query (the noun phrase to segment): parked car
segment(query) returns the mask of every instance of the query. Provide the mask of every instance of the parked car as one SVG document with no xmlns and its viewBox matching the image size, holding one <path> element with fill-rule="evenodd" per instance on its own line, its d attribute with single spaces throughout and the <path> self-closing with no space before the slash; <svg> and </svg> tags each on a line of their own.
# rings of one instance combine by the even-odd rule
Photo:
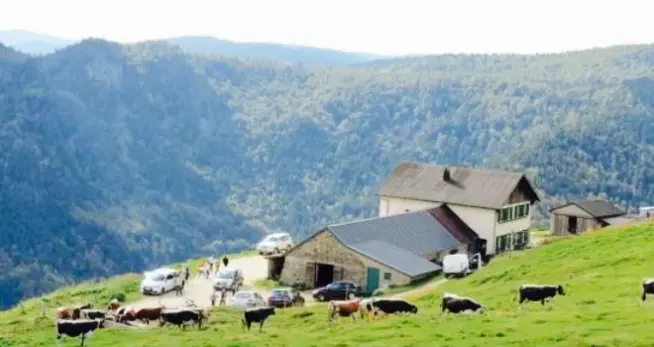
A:
<svg viewBox="0 0 654 347">
<path fill-rule="evenodd" d="M 240 269 L 228 267 L 224 267 L 217 272 L 215 276 L 213 286 L 215 291 L 220 291 L 224 289 L 235 292 L 243 285 L 244 278 L 242 270 Z"/>
<path fill-rule="evenodd" d="M 272 292 L 268 299 L 268 306 L 273 307 L 279 307 L 281 308 L 295 306 L 304 306 L 305 300 L 297 290 L 293 288 L 289 287 L 274 288 Z"/>
<path fill-rule="evenodd" d="M 267 306 L 262 296 L 258 292 L 252 291 L 239 291 L 235 293 L 230 304 L 233 307 L 244 308 L 263 307 Z"/>
<path fill-rule="evenodd" d="M 336 281 L 324 287 L 314 290 L 312 294 L 314 298 L 318 301 L 337 300 L 346 300 L 353 299 L 356 297 L 363 297 L 363 290 L 361 286 L 353 282 L 347 281 Z"/>
<path fill-rule="evenodd" d="M 144 278 L 140 285 L 140 292 L 147 295 L 160 295 L 175 289 L 177 285 L 181 285 L 182 277 L 178 270 L 167 268 L 161 268 L 153 271 L 146 271 L 144 274 Z"/>
<path fill-rule="evenodd" d="M 280 254 L 289 250 L 293 247 L 293 241 L 291 235 L 288 233 L 274 233 L 267 236 L 261 241 L 258 244 L 256 248 L 260 255 L 267 255 Z"/>
</svg>

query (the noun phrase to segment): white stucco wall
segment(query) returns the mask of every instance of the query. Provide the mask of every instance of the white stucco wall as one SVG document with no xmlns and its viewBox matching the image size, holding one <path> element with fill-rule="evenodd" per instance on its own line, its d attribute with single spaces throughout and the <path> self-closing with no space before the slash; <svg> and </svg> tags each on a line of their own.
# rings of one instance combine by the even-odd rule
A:
<svg viewBox="0 0 654 347">
<path fill-rule="evenodd" d="M 422 210 L 437 206 L 441 203 L 433 202 L 407 199 L 391 197 L 383 197 L 383 195 L 380 199 L 379 217 L 381 217 Z"/>
<path fill-rule="evenodd" d="M 486 249 L 488 254 L 493 254 L 495 250 L 495 239 L 496 215 L 495 210 L 448 204 L 447 206 L 453 211 L 473 230 L 478 234 L 480 238 L 486 239 L 487 243 Z"/>
</svg>

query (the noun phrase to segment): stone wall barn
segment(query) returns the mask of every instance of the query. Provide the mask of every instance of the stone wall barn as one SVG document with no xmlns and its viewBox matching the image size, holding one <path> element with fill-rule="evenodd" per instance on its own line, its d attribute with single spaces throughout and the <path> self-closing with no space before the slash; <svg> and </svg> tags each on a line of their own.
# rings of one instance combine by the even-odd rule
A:
<svg viewBox="0 0 654 347">
<path fill-rule="evenodd" d="M 466 252 L 477 252 L 478 235 L 444 204 L 425 210 L 328 226 L 298 244 L 286 254 L 280 280 L 284 284 L 312 288 L 323 286 L 337 280 L 347 280 L 359 283 L 368 293 L 387 284 L 403 285 L 437 272 L 440 268 L 439 264 L 443 256 L 454 250 Z"/>
</svg>

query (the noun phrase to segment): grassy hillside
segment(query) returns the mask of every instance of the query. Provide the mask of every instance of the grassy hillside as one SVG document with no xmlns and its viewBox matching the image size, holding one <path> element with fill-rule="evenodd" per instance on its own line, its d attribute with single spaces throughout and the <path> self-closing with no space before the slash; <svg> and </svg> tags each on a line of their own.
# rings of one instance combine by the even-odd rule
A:
<svg viewBox="0 0 654 347">
<path fill-rule="evenodd" d="M 0 308 L 78 280 L 129 272 L 212 252 L 233 252 L 248 248 L 269 231 L 288 231 L 298 240 L 325 225 L 376 215 L 378 185 L 403 160 L 500 168 L 529 172 L 547 200 L 539 207 L 541 211 L 567 198 L 605 195 L 624 205 L 649 204 L 654 196 L 654 98 L 654 46 L 628 46 L 552 55 L 448 55 L 399 59 L 339 68 L 321 68 L 193 55 L 161 42 L 125 46 L 101 40 L 86 40 L 44 57 L 27 57 L 0 45 L 0 293 Z"/>
<path fill-rule="evenodd" d="M 414 299 L 420 310 L 416 317 L 392 317 L 378 322 L 353 324 L 343 321 L 328 327 L 325 305 L 309 308 L 289 309 L 270 319 L 262 332 L 242 333 L 239 324 L 239 313 L 230 310 L 215 309 L 205 330 L 181 332 L 174 328 L 157 328 L 147 331 L 106 330 L 94 336 L 93 346 L 127 345 L 134 346 L 204 346 L 213 345 L 262 347 L 269 346 L 496 346 L 650 346 L 653 338 L 654 302 L 640 306 L 640 285 L 644 277 L 654 274 L 648 256 L 654 251 L 654 223 L 623 228 L 594 231 L 583 236 L 557 240 L 536 249 L 499 257 L 482 271 L 461 280 L 453 280 L 436 289 L 420 294 Z M 30 346 L 51 345 L 53 336 L 53 319 L 37 319 L 38 308 L 26 304 L 24 310 L 18 309 L 0 314 L 0 320 L 10 323 L 0 327 L 0 336 L 5 336 L 5 346 Z M 568 295 L 560 297 L 542 307 L 537 303 L 526 304 L 521 310 L 517 308 L 516 289 L 521 283 L 561 283 L 568 289 Z M 476 298 L 488 307 L 488 313 L 481 315 L 440 315 L 439 300 L 444 290 Z M 80 289 L 60 291 L 61 302 L 71 301 Z M 125 285 L 130 279 L 120 278 L 106 283 L 109 288 Z"/>
</svg>

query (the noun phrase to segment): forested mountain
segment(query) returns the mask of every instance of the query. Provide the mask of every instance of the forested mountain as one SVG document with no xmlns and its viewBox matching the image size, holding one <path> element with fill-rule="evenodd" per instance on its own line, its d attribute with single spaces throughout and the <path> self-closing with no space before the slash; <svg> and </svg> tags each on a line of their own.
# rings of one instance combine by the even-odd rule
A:
<svg viewBox="0 0 654 347">
<path fill-rule="evenodd" d="M 255 242 L 265 231 L 286 230 L 301 238 L 325 224 L 375 215 L 377 185 L 400 160 L 464 164 L 529 171 L 548 199 L 541 210 L 556 200 L 604 193 L 620 203 L 635 205 L 654 201 L 654 46 L 629 46 L 554 55 L 447 55 L 379 61 L 354 67 L 316 68 L 191 55 L 172 45 L 153 43 L 125 46 L 100 40 L 86 40 L 50 55 L 31 58 L 0 46 L 0 284 L 1 306 L 72 280 L 117 273 L 184 259 L 201 252 L 238 250 Z"/>
<path fill-rule="evenodd" d="M 335 50 L 311 47 L 268 43 L 240 43 L 217 39 L 209 36 L 182 36 L 170 38 L 164 41 L 180 46 L 185 53 L 205 55 L 215 55 L 232 58 L 275 61 L 281 63 L 299 63 L 317 66 L 338 66 L 362 63 L 381 58 L 382 56 L 364 53 L 346 52 Z M 35 33 L 23 30 L 0 31 L 0 43 L 13 48 L 23 53 L 34 55 L 40 55 L 52 53 L 77 42 L 48 35 Z"/>
<path fill-rule="evenodd" d="M 0 31 L 0 43 L 11 47 L 20 51 L 21 52 L 34 55 L 49 54 L 74 43 L 73 41 L 63 39 L 49 35 L 35 33 L 23 30 L 8 30 L 4 31 Z"/>
<path fill-rule="evenodd" d="M 218 55 L 230 58 L 244 58 L 256 60 L 267 60 L 288 63 L 300 63 L 318 66 L 337 66 L 357 64 L 383 58 L 382 56 L 364 53 L 349 52 L 327 49 L 302 46 L 265 43 L 240 43 L 203 36 L 184 36 L 167 39 L 169 43 L 180 46 L 182 50 L 188 53 L 208 55 Z"/>
</svg>

